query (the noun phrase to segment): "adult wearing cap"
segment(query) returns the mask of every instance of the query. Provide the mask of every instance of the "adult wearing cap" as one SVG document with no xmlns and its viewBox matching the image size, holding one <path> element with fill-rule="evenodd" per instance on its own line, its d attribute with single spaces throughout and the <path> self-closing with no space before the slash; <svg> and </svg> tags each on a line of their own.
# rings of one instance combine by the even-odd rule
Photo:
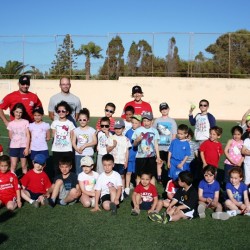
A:
<svg viewBox="0 0 250 250">
<path fill-rule="evenodd" d="M 142 101 L 143 93 L 142 88 L 139 86 L 137 85 L 132 88 L 132 96 L 134 99 L 134 100 L 125 104 L 121 118 L 125 119 L 125 110 L 127 106 L 133 106 L 135 111 L 134 115 L 142 115 L 143 112 L 151 112 L 152 114 L 152 108 L 150 104 L 148 102 Z"/>
<path fill-rule="evenodd" d="M 79 98 L 70 92 L 71 85 L 70 78 L 66 77 L 61 77 L 59 87 L 61 88 L 61 92 L 52 96 L 50 99 L 48 108 L 49 116 L 52 121 L 57 120 L 58 120 L 58 115 L 55 111 L 55 106 L 62 101 L 66 101 L 71 107 L 72 111 L 72 114 L 68 117 L 67 118 L 74 123 L 75 127 L 79 114 L 80 109 L 81 111 L 81 102 Z"/>
<path fill-rule="evenodd" d="M 22 103 L 25 107 L 27 115 L 22 118 L 29 120 L 27 121 L 32 122 L 34 121 L 33 112 L 34 108 L 38 107 L 42 107 L 42 104 L 40 100 L 37 95 L 29 91 L 30 84 L 30 80 L 29 76 L 25 75 L 24 75 L 19 78 L 19 80 L 18 84 L 19 90 L 13 92 L 5 96 L 1 102 L 0 103 L 0 117 L 3 121 L 6 126 L 7 126 L 9 121 L 7 119 L 3 111 L 8 109 L 8 107 L 10 111 L 17 103 Z M 11 114 L 10 116 L 10 120 L 13 120 L 14 118 Z"/>
</svg>

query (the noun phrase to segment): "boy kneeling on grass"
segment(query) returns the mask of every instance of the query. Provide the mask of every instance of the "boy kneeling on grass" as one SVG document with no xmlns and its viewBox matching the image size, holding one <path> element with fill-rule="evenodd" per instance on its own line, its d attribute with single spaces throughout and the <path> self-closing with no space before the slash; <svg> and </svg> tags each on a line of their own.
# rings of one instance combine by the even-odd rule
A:
<svg viewBox="0 0 250 250">
<path fill-rule="evenodd" d="M 102 156 L 102 161 L 104 172 L 100 174 L 97 180 L 97 182 L 95 186 L 95 206 L 91 211 L 93 212 L 100 211 L 99 205 L 100 201 L 104 210 L 109 211 L 111 210 L 111 215 L 116 215 L 117 211 L 117 206 L 118 204 L 119 206 L 122 189 L 122 180 L 121 176 L 118 172 L 114 171 L 113 172 L 114 162 L 114 157 L 110 154 L 106 154 Z"/>
<path fill-rule="evenodd" d="M 151 184 L 152 175 L 151 173 L 143 172 L 140 177 L 140 182 L 135 188 L 132 196 L 132 200 L 134 207 L 131 212 L 131 215 L 135 215 L 133 216 L 139 215 L 141 209 L 142 210 L 147 210 L 148 214 L 153 212 L 155 210 L 158 200 L 158 194 L 155 185 Z"/>
<path fill-rule="evenodd" d="M 47 175 L 43 170 L 46 165 L 46 157 L 42 154 L 38 154 L 34 156 L 33 164 L 34 168 L 30 170 L 22 177 L 21 182 L 22 185 L 21 196 L 25 201 L 27 201 L 35 207 L 37 208 L 41 205 L 46 205 L 48 202 L 49 193 L 48 191 L 51 186 L 51 183 Z"/>
<path fill-rule="evenodd" d="M 21 208 L 22 202 L 21 204 L 20 188 L 18 183 L 18 179 L 16 175 L 10 171 L 10 157 L 6 155 L 1 155 L 0 158 L 0 207 L 5 205 L 8 210 L 12 211 L 17 207 Z"/>
<path fill-rule="evenodd" d="M 179 174 L 178 181 L 178 183 L 180 188 L 178 189 L 168 207 L 166 212 L 161 216 L 161 215 L 157 213 L 153 213 L 149 214 L 149 219 L 156 222 L 165 224 L 172 221 L 177 221 L 181 219 L 192 219 L 197 213 L 198 200 L 198 196 L 197 192 L 193 186 L 192 185 L 193 178 L 191 173 L 187 171 L 184 171 Z"/>
<path fill-rule="evenodd" d="M 70 171 L 72 167 L 72 160 L 68 157 L 64 157 L 59 160 L 59 168 L 61 172 L 61 174 L 57 175 L 54 179 L 53 183 L 49 191 L 50 194 L 51 192 L 51 196 L 48 200 L 51 207 L 55 207 L 56 204 L 65 205 L 69 204 L 73 204 L 77 201 L 81 194 L 80 187 L 79 189 L 78 179 L 76 174 L 71 172 Z"/>
</svg>

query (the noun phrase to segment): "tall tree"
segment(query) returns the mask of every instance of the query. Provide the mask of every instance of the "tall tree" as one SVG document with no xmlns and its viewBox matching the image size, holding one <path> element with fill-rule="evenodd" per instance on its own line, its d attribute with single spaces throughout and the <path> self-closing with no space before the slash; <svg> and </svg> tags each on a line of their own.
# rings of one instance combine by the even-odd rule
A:
<svg viewBox="0 0 250 250">
<path fill-rule="evenodd" d="M 124 47 L 122 43 L 122 38 L 121 40 L 120 36 L 115 36 L 117 37 L 113 38 L 112 39 L 109 43 L 106 53 L 108 57 L 108 62 L 109 78 L 112 79 L 118 79 L 120 75 L 123 75 L 124 73 L 124 61 L 123 57 L 124 53 Z"/>
<path fill-rule="evenodd" d="M 50 70 L 50 74 L 52 75 L 52 79 L 54 77 L 57 77 L 63 75 L 70 75 L 75 67 L 75 63 L 74 58 L 75 56 L 74 51 L 74 45 L 70 35 L 68 34 L 67 34 L 64 39 L 63 42 L 59 47 L 56 55 L 55 54 L 56 59 L 52 62 L 52 66 Z"/>
<path fill-rule="evenodd" d="M 5 67 L 0 67 L 0 74 L 1 78 L 8 79 L 17 79 L 22 74 L 28 74 L 31 72 L 29 71 L 21 72 L 25 69 L 24 68 L 28 66 L 29 65 L 25 65 L 21 62 L 17 61 L 12 61 L 10 60 L 6 62 Z"/>
<path fill-rule="evenodd" d="M 153 67 L 152 69 L 153 63 L 152 65 L 153 59 L 152 49 L 151 47 L 146 40 L 140 40 L 138 43 L 138 49 L 140 53 L 139 64 L 138 73 L 139 71 L 140 75 L 146 76 L 148 75 L 152 75 L 152 73 Z"/>
<path fill-rule="evenodd" d="M 140 52 L 138 48 L 138 45 L 133 41 L 131 45 L 128 53 L 127 68 L 127 74 L 131 76 L 135 76 L 138 68 L 138 62 L 140 58 Z"/>
<path fill-rule="evenodd" d="M 212 44 L 206 48 L 206 51 L 212 54 L 216 73 L 222 73 L 226 76 L 233 74 L 250 74 L 250 32 L 246 30 L 238 30 L 238 31 L 231 33 L 224 34 L 218 38 L 214 44 Z"/>
<path fill-rule="evenodd" d="M 86 58 L 85 64 L 86 80 L 89 80 L 90 78 L 90 72 L 91 66 L 90 57 L 98 59 L 104 57 L 100 54 L 102 50 L 100 46 L 96 45 L 94 42 L 90 42 L 86 45 L 81 45 L 80 49 L 75 51 L 76 55 L 84 55 Z"/>
<path fill-rule="evenodd" d="M 174 37 L 171 37 L 168 43 L 168 52 L 166 60 L 167 74 L 169 76 L 173 76 L 178 70 L 178 64 L 180 60 L 179 56 L 178 55 L 178 47 L 176 45 L 176 41 Z"/>
</svg>

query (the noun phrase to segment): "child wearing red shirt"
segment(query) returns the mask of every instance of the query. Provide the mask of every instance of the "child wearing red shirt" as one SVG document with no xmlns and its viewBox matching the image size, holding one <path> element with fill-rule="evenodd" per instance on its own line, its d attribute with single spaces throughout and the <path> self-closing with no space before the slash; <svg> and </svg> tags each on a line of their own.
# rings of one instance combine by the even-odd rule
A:
<svg viewBox="0 0 250 250">
<path fill-rule="evenodd" d="M 215 126 L 211 128 L 210 129 L 209 139 L 203 142 L 200 146 L 200 153 L 203 164 L 203 168 L 207 165 L 211 165 L 217 168 L 218 168 L 218 165 L 220 157 L 223 153 L 223 151 L 222 144 L 218 141 L 221 136 L 223 131 L 222 128 L 218 127 L 219 126 Z"/>
<path fill-rule="evenodd" d="M 44 205 L 48 202 L 47 197 L 49 197 L 49 195 L 48 191 L 51 186 L 51 183 L 47 175 L 43 170 L 46 164 L 46 158 L 45 156 L 41 154 L 37 154 L 34 158 L 33 163 L 34 167 L 33 169 L 29 171 L 22 177 L 21 182 L 22 186 L 21 195 L 23 199 L 27 201 L 35 207 L 39 207 L 41 205 L 39 204 Z"/>
<path fill-rule="evenodd" d="M 16 175 L 9 171 L 10 169 L 10 160 L 9 156 L 5 155 L 1 155 L 3 156 L 0 156 L 0 206 L 4 205 L 9 210 L 13 211 L 17 206 L 20 208 L 22 204 L 21 202 L 20 189 L 19 185 L 18 184 L 18 180 Z"/>
</svg>

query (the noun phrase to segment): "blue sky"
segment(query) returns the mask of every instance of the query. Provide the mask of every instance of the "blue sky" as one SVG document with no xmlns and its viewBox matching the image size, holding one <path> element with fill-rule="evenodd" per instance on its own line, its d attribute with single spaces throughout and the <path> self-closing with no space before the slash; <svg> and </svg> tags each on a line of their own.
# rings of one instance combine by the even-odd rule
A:
<svg viewBox="0 0 250 250">
<path fill-rule="evenodd" d="M 152 33 L 172 32 L 177 32 L 186 33 L 190 32 L 213 33 L 221 33 L 232 32 L 241 29 L 246 29 L 250 30 L 250 19 L 249 17 L 250 1 L 246 0 L 212 0 L 208 1 L 202 0 L 177 0 L 173 1 L 161 0 L 128 0 L 124 1 L 114 0 L 94 0 L 90 1 L 78 0 L 45 0 L 41 1 L 31 0 L 13 1 L 1 0 L 1 10 L 0 65 L 4 65 L 6 60 L 23 60 L 30 65 L 34 64 L 43 69 L 53 60 L 56 49 L 55 43 L 60 44 L 62 37 L 57 37 L 56 43 L 53 35 L 63 35 L 68 33 L 74 35 L 84 35 L 89 37 L 76 37 L 74 41 L 76 49 L 81 43 L 86 43 L 92 40 L 103 48 L 104 57 L 108 40 L 105 36 L 111 37 L 117 33 L 151 33 L 151 34 L 132 34 L 121 35 L 127 52 L 132 40 L 137 41 L 144 38 L 151 44 L 154 38 L 154 53 L 159 56 L 166 55 L 168 39 L 173 35 L 165 34 L 156 35 L 152 38 Z M 218 36 L 217 34 L 205 35 L 196 35 L 191 38 L 192 47 L 190 52 L 189 48 L 190 36 L 186 34 L 175 34 L 181 57 L 186 59 L 191 56 L 204 49 L 209 44 L 214 42 Z M 43 37 L 36 37 L 25 38 L 25 48 L 23 49 L 23 44 L 22 35 L 42 35 Z M 101 66 L 100 60 L 95 67 Z M 14 35 L 21 37 L 3 37 Z M 96 37 L 90 37 L 92 35 Z"/>
</svg>

